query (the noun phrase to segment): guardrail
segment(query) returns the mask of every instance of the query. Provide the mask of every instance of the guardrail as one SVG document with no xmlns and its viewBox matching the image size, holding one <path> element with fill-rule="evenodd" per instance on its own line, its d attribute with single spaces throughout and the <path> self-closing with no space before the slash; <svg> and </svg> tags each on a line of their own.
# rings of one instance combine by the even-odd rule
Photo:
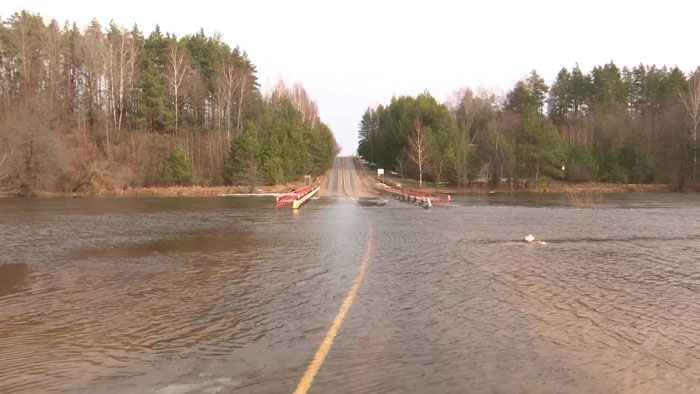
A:
<svg viewBox="0 0 700 394">
<path fill-rule="evenodd" d="M 298 209 L 312 198 L 320 189 L 320 187 L 316 186 L 316 187 L 312 188 L 312 190 L 300 198 L 295 200 L 292 205 L 292 209 L 294 209 L 294 210 Z"/>
<path fill-rule="evenodd" d="M 312 191 L 312 185 L 308 185 L 293 191 L 278 195 L 276 198 L 276 208 L 279 209 L 293 203 L 294 201 L 299 199 Z"/>
<path fill-rule="evenodd" d="M 449 194 L 444 195 L 437 193 L 433 193 L 410 189 L 384 184 L 379 184 L 376 188 L 382 189 L 400 199 L 416 202 L 424 202 L 430 201 L 431 205 L 445 207 L 449 207 L 450 205 L 451 198 Z"/>
</svg>

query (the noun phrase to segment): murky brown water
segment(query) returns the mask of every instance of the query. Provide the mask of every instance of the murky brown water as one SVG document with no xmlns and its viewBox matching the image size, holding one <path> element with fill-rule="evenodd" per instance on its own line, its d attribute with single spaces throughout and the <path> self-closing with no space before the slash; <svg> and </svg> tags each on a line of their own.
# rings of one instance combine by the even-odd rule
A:
<svg viewBox="0 0 700 394">
<path fill-rule="evenodd" d="M 602 208 L 576 209 L 562 196 L 484 196 L 456 198 L 451 209 L 423 209 L 390 200 L 383 206 L 341 198 L 321 198 L 298 212 L 276 212 L 270 200 L 218 198 L 0 200 L 0 392 L 117 392 L 170 393 L 225 392 L 264 393 L 293 391 L 320 343 L 354 279 L 372 227 L 373 249 L 364 281 L 310 392 L 603 393 L 611 392 L 700 393 L 700 195 L 640 194 L 609 196 Z M 530 232 L 548 244 L 528 245 L 517 241 Z"/>
</svg>

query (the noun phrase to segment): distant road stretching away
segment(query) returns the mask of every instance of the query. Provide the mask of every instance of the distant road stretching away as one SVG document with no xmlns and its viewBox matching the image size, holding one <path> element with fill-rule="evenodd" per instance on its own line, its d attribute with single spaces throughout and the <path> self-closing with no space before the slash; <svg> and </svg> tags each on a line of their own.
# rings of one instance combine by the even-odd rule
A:
<svg viewBox="0 0 700 394">
<path fill-rule="evenodd" d="M 322 186 L 321 195 L 326 196 L 331 196 L 340 197 L 344 196 L 353 197 L 372 197 L 375 195 L 363 185 L 360 174 L 357 169 L 357 162 L 355 158 L 351 157 L 336 157 L 332 168 L 330 172 L 327 184 Z"/>
</svg>

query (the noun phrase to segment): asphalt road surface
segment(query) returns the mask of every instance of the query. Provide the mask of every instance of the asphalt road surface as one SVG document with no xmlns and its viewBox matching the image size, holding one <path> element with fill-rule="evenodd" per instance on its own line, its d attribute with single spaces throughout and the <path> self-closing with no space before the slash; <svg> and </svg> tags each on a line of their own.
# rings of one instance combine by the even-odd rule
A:
<svg viewBox="0 0 700 394">
<path fill-rule="evenodd" d="M 367 180 L 362 178 L 357 168 L 358 164 L 355 158 L 351 157 L 337 157 L 335 160 L 329 176 L 328 181 L 321 192 L 321 196 L 338 197 L 373 197 L 375 196 L 368 187 Z"/>
</svg>

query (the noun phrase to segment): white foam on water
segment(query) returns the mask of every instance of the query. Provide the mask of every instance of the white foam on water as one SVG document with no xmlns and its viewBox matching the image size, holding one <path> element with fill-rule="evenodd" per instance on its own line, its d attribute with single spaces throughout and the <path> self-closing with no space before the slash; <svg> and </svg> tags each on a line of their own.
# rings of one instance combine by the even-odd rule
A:
<svg viewBox="0 0 700 394">
<path fill-rule="evenodd" d="M 235 382 L 227 378 L 220 378 L 218 379 L 196 383 L 176 384 L 170 385 L 155 391 L 156 394 L 178 394 L 201 393 L 220 393 L 224 388 L 235 386 Z"/>
</svg>

